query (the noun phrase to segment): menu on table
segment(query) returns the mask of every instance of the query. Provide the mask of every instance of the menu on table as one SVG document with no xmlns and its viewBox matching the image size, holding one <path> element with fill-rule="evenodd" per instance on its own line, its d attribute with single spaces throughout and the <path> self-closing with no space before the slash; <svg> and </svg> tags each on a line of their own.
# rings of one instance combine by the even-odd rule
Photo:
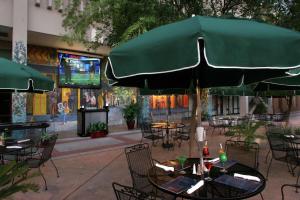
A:
<svg viewBox="0 0 300 200">
<path fill-rule="evenodd" d="M 179 176 L 174 179 L 162 185 L 161 187 L 165 189 L 174 193 L 178 194 L 182 192 L 187 190 L 187 189 L 191 188 L 191 186 L 196 184 L 197 182 L 198 181 L 189 177 L 181 176 Z"/>
<path fill-rule="evenodd" d="M 214 180 L 215 182 L 230 186 L 236 188 L 246 191 L 254 191 L 259 187 L 260 187 L 262 183 L 256 181 L 239 178 L 236 178 L 232 176 L 225 174 L 219 177 Z"/>
</svg>

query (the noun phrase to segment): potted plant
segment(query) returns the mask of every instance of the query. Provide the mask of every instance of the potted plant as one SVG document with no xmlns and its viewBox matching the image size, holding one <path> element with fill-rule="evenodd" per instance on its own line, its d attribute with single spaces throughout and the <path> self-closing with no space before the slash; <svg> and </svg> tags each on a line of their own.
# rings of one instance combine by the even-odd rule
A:
<svg viewBox="0 0 300 200">
<path fill-rule="evenodd" d="M 107 127 L 106 123 L 102 122 L 99 122 L 95 123 L 90 123 L 87 131 L 91 138 L 95 138 L 104 137 L 108 134 Z"/>
<path fill-rule="evenodd" d="M 261 121 L 259 121 L 255 123 L 251 123 L 245 122 L 239 125 L 229 127 L 229 129 L 225 134 L 225 136 L 231 136 L 231 138 L 237 137 L 237 140 L 241 140 L 245 141 L 246 145 L 250 145 L 251 143 L 255 141 L 256 138 L 264 138 L 264 137 L 257 134 L 256 133 L 257 129 L 262 126 L 265 125 L 265 122 Z"/>
<path fill-rule="evenodd" d="M 123 112 L 123 116 L 126 121 L 128 129 L 129 130 L 134 128 L 135 122 L 135 118 L 137 117 L 139 110 L 139 105 L 137 103 L 131 102 L 130 104 L 125 106 L 122 111 Z"/>
<path fill-rule="evenodd" d="M 44 146 L 48 145 L 48 143 L 50 139 L 53 135 L 54 134 L 50 134 L 45 130 L 44 130 L 41 135 L 41 140 L 39 141 L 41 141 L 40 145 L 43 146 Z"/>
</svg>

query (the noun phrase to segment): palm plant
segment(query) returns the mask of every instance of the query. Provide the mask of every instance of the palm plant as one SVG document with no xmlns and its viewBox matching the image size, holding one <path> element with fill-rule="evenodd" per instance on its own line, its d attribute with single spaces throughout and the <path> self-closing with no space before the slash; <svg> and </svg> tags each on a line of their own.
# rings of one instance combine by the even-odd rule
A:
<svg viewBox="0 0 300 200">
<path fill-rule="evenodd" d="M 261 121 L 259 121 L 254 123 L 248 122 L 243 122 L 242 124 L 230 127 L 229 126 L 229 130 L 224 134 L 227 136 L 235 137 L 239 140 L 241 139 L 245 141 L 246 144 L 251 144 L 257 138 L 263 137 L 255 133 L 260 126 L 265 125 L 265 122 Z"/>
<path fill-rule="evenodd" d="M 31 176 L 27 176 L 27 174 L 29 170 L 28 166 L 25 163 L 21 162 L 16 162 L 14 161 L 4 165 L 0 165 L 0 199 L 4 199 L 18 192 L 22 192 L 24 193 L 30 190 L 33 191 L 38 191 L 39 187 L 39 186 L 33 183 L 30 183 L 24 181 L 34 176 L 36 176 L 36 174 L 32 174 Z"/>
</svg>

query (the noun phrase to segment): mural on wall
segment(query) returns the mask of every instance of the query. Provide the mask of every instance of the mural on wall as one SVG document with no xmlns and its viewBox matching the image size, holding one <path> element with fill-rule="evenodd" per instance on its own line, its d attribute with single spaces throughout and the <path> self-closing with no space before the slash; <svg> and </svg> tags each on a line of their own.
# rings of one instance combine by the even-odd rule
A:
<svg viewBox="0 0 300 200">
<path fill-rule="evenodd" d="M 141 115 L 142 121 L 147 121 L 147 120 L 151 121 L 152 120 L 151 117 L 152 117 L 150 111 L 150 97 L 148 96 L 144 96 L 142 97 L 141 97 L 140 101 L 142 102 Z"/>
<path fill-rule="evenodd" d="M 26 93 L 18 93 L 16 92 L 12 94 L 12 122 L 25 122 L 26 120 Z M 15 44 L 13 51 L 13 61 L 22 64 L 27 65 L 27 50 L 25 45 L 23 41 L 17 41 Z"/>
<path fill-rule="evenodd" d="M 135 102 L 136 102 L 136 89 L 123 87 L 113 87 L 113 92 L 111 92 L 107 95 L 106 100 L 107 105 L 110 106 L 118 107 L 130 104 L 132 101 Z"/>
<path fill-rule="evenodd" d="M 25 122 L 26 120 L 26 93 L 22 93 L 14 92 L 16 93 L 12 93 L 12 121 L 13 123 L 18 122 Z"/>
<path fill-rule="evenodd" d="M 27 50 L 25 45 L 24 42 L 20 41 L 17 41 L 15 44 L 15 46 L 13 52 L 13 61 L 21 64 L 27 65 Z"/>
<path fill-rule="evenodd" d="M 59 62 L 56 49 L 52 48 L 29 45 L 28 48 L 28 63 L 33 64 L 45 65 L 49 66 L 58 66 Z"/>
<path fill-rule="evenodd" d="M 99 98 L 98 98 L 100 94 L 99 90 L 89 89 L 82 89 L 81 96 L 81 101 L 80 105 L 85 107 L 86 108 L 98 108 L 98 102 Z"/>
</svg>

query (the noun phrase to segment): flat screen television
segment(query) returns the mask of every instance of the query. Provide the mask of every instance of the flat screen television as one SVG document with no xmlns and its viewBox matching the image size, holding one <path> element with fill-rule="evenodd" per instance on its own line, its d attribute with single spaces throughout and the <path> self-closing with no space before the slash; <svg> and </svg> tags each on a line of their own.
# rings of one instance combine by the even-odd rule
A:
<svg viewBox="0 0 300 200">
<path fill-rule="evenodd" d="M 58 73 L 58 77 L 59 87 L 85 88 L 101 88 L 100 67 L 101 62 L 100 58 L 91 57 L 87 56 L 77 55 L 65 53 L 58 53 L 59 61 Z"/>
</svg>

